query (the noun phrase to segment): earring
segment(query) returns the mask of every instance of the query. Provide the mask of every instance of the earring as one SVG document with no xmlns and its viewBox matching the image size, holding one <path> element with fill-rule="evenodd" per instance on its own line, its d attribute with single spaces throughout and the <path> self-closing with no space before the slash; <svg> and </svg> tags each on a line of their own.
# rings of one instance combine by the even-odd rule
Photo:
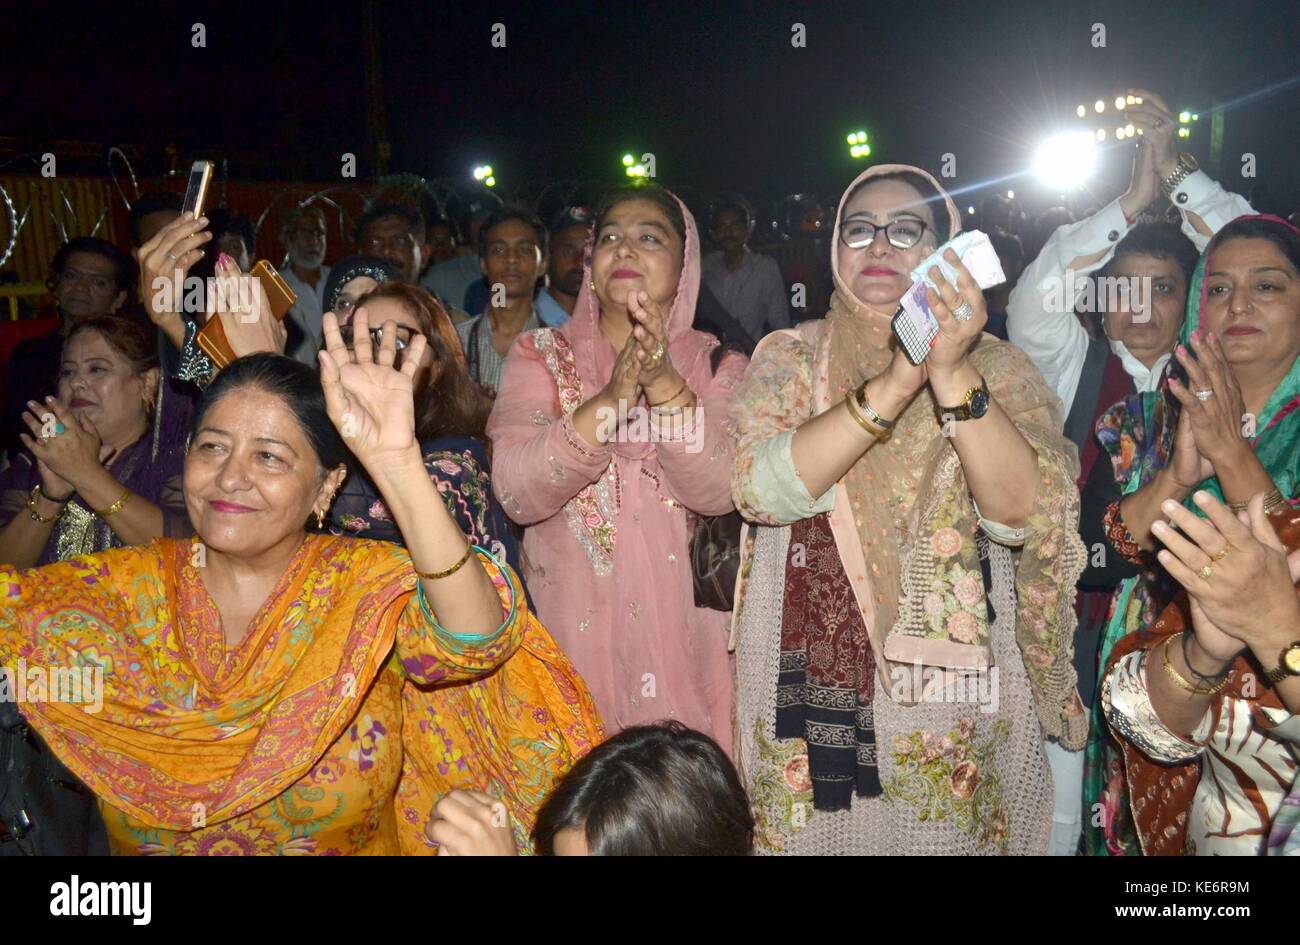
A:
<svg viewBox="0 0 1300 945">
<path fill-rule="evenodd" d="M 594 292 L 596 288 L 595 284 L 594 279 L 589 281 L 589 286 L 590 290 Z"/>
<path fill-rule="evenodd" d="M 324 524 L 324 513 L 318 510 L 316 514 L 318 526 L 318 530 L 319 529 L 323 530 Z"/>
</svg>

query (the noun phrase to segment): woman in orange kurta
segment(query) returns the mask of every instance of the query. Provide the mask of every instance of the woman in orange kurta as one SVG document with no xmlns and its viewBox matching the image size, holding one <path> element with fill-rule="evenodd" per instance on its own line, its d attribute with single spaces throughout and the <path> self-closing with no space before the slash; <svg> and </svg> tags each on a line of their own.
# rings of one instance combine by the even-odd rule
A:
<svg viewBox="0 0 1300 945">
<path fill-rule="evenodd" d="M 489 674 L 517 648 L 530 616 L 510 568 L 469 546 L 427 476 L 414 435 L 411 380 L 424 340 L 417 337 L 397 371 L 391 330 L 376 353 L 370 349 L 364 312 L 352 361 L 329 317 L 320 382 L 310 369 L 276 356 L 256 355 L 233 364 L 207 391 L 186 458 L 184 484 L 187 507 L 199 535 L 192 543 L 161 539 L 145 547 L 114 550 L 28 571 L 0 570 L 0 658 L 24 715 L 55 751 L 99 796 L 115 853 L 396 853 L 400 845 L 394 798 L 402 766 L 400 690 L 405 677 L 427 685 Z M 376 483 L 407 541 L 407 548 L 355 539 L 306 535 L 304 522 L 325 512 L 346 471 L 339 433 Z M 72 669 L 84 684 L 79 692 L 66 685 Z"/>
</svg>

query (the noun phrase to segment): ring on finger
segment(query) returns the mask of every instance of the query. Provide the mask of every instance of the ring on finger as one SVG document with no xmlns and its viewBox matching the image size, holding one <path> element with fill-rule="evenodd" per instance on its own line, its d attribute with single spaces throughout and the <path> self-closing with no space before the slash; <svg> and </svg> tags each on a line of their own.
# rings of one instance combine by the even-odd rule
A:
<svg viewBox="0 0 1300 945">
<path fill-rule="evenodd" d="M 960 321 L 965 321 L 970 319 L 973 315 L 973 308 L 968 300 L 963 300 L 959 306 L 952 310 L 952 314 L 954 318 Z"/>
<path fill-rule="evenodd" d="M 1200 569 L 1197 573 L 1198 577 L 1208 581 L 1212 575 L 1213 569 L 1211 565 L 1207 564 Z"/>
<path fill-rule="evenodd" d="M 1228 555 L 1230 548 L 1225 546 L 1224 548 L 1214 555 L 1213 561 L 1217 562 L 1222 560 Z"/>
<path fill-rule="evenodd" d="M 1197 399 L 1203 402 L 1208 400 L 1215 395 L 1215 391 L 1212 389 L 1200 389 L 1193 392 Z"/>
<path fill-rule="evenodd" d="M 174 262 L 178 262 L 178 258 L 173 252 L 169 250 L 165 254 L 167 258 Z"/>
</svg>

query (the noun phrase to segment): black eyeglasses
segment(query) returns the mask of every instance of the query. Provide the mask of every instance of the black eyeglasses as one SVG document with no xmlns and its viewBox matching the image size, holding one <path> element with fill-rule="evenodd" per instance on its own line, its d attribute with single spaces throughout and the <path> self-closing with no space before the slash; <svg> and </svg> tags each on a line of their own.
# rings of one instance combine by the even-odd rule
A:
<svg viewBox="0 0 1300 945">
<path fill-rule="evenodd" d="M 400 352 L 409 346 L 412 336 L 412 330 L 403 326 L 397 326 L 394 349 Z M 350 323 L 339 328 L 341 339 L 348 348 L 353 348 L 354 326 Z M 371 327 L 369 331 L 373 345 L 377 347 L 382 344 L 384 328 L 380 327 Z"/>
<path fill-rule="evenodd" d="M 848 248 L 861 249 L 871 245 L 875 238 L 877 230 L 883 229 L 890 244 L 899 249 L 908 249 L 914 247 L 922 238 L 929 226 L 922 220 L 910 217 L 893 220 L 882 227 L 867 220 L 855 218 L 841 222 L 839 229 L 839 238 Z"/>
</svg>

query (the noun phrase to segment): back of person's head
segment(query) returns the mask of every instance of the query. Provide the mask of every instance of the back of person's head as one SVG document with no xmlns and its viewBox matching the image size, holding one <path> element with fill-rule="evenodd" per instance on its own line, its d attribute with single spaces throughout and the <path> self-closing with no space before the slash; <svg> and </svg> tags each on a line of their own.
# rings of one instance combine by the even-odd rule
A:
<svg viewBox="0 0 1300 945">
<path fill-rule="evenodd" d="M 589 855 L 747 855 L 752 853 L 754 822 L 745 791 L 733 764 L 714 740 L 675 721 L 624 729 L 580 759 L 554 789 L 541 809 L 532 835 L 538 854 L 554 855 L 557 833 L 566 830 L 582 831 Z"/>
<path fill-rule="evenodd" d="M 715 196 L 709 207 L 709 221 L 711 229 L 716 227 L 719 216 L 725 213 L 736 214 L 744 225 L 748 225 L 754 221 L 754 213 L 753 208 L 749 201 L 741 194 L 732 192 L 724 192 Z"/>
<path fill-rule="evenodd" d="M 53 258 L 51 265 L 52 280 L 57 282 L 72 255 L 82 253 L 98 255 L 109 261 L 113 267 L 116 291 L 129 291 L 137 280 L 137 265 L 132 257 L 116 246 L 102 239 L 85 236 L 70 239 L 62 245 Z"/>
<path fill-rule="evenodd" d="M 394 281 L 383 283 L 359 299 L 354 307 L 354 311 L 375 300 L 386 299 L 398 302 L 417 321 L 430 349 L 431 366 L 422 389 L 415 390 L 416 437 L 423 442 L 441 436 L 458 436 L 483 437 L 492 402 L 482 388 L 470 378 L 463 356 L 459 337 L 449 316 L 431 293 L 420 287 Z"/>
<path fill-rule="evenodd" d="M 426 235 L 423 214 L 418 208 L 407 204 L 389 203 L 379 203 L 366 209 L 357 222 L 355 237 L 357 244 L 362 244 L 366 230 L 373 223 L 391 218 L 400 220 L 405 223 L 408 230 L 418 245 L 423 245 Z"/>
<path fill-rule="evenodd" d="M 542 257 L 546 257 L 548 253 L 548 243 L 549 233 L 542 221 L 536 214 L 526 208 L 508 205 L 492 211 L 483 221 L 478 231 L 478 253 L 480 258 L 486 258 L 488 253 L 489 237 L 492 230 L 507 221 L 516 220 L 528 226 L 535 234 L 535 241 Z"/>
<path fill-rule="evenodd" d="M 145 240 L 142 231 L 142 224 L 145 217 L 157 213 L 173 213 L 178 215 L 182 212 L 183 202 L 181 195 L 168 191 L 148 191 L 141 194 L 131 206 L 128 218 L 128 236 L 133 247 L 140 247 Z"/>
<path fill-rule="evenodd" d="M 206 413 L 225 396 L 239 390 L 253 389 L 279 398 L 297 421 L 306 438 L 315 450 L 323 470 L 328 471 L 348 462 L 350 455 L 328 414 L 323 390 L 317 369 L 283 356 L 269 353 L 256 353 L 236 359 L 220 372 L 204 392 L 193 417 L 191 438 L 200 430 Z"/>
<path fill-rule="evenodd" d="M 1189 283 L 1199 257 L 1195 245 L 1181 231 L 1177 225 L 1165 222 L 1143 222 L 1135 225 L 1117 245 L 1112 259 L 1098 275 L 1107 276 L 1112 274 L 1115 264 L 1126 256 L 1140 255 L 1175 262 L 1184 275 L 1185 285 Z"/>
</svg>

